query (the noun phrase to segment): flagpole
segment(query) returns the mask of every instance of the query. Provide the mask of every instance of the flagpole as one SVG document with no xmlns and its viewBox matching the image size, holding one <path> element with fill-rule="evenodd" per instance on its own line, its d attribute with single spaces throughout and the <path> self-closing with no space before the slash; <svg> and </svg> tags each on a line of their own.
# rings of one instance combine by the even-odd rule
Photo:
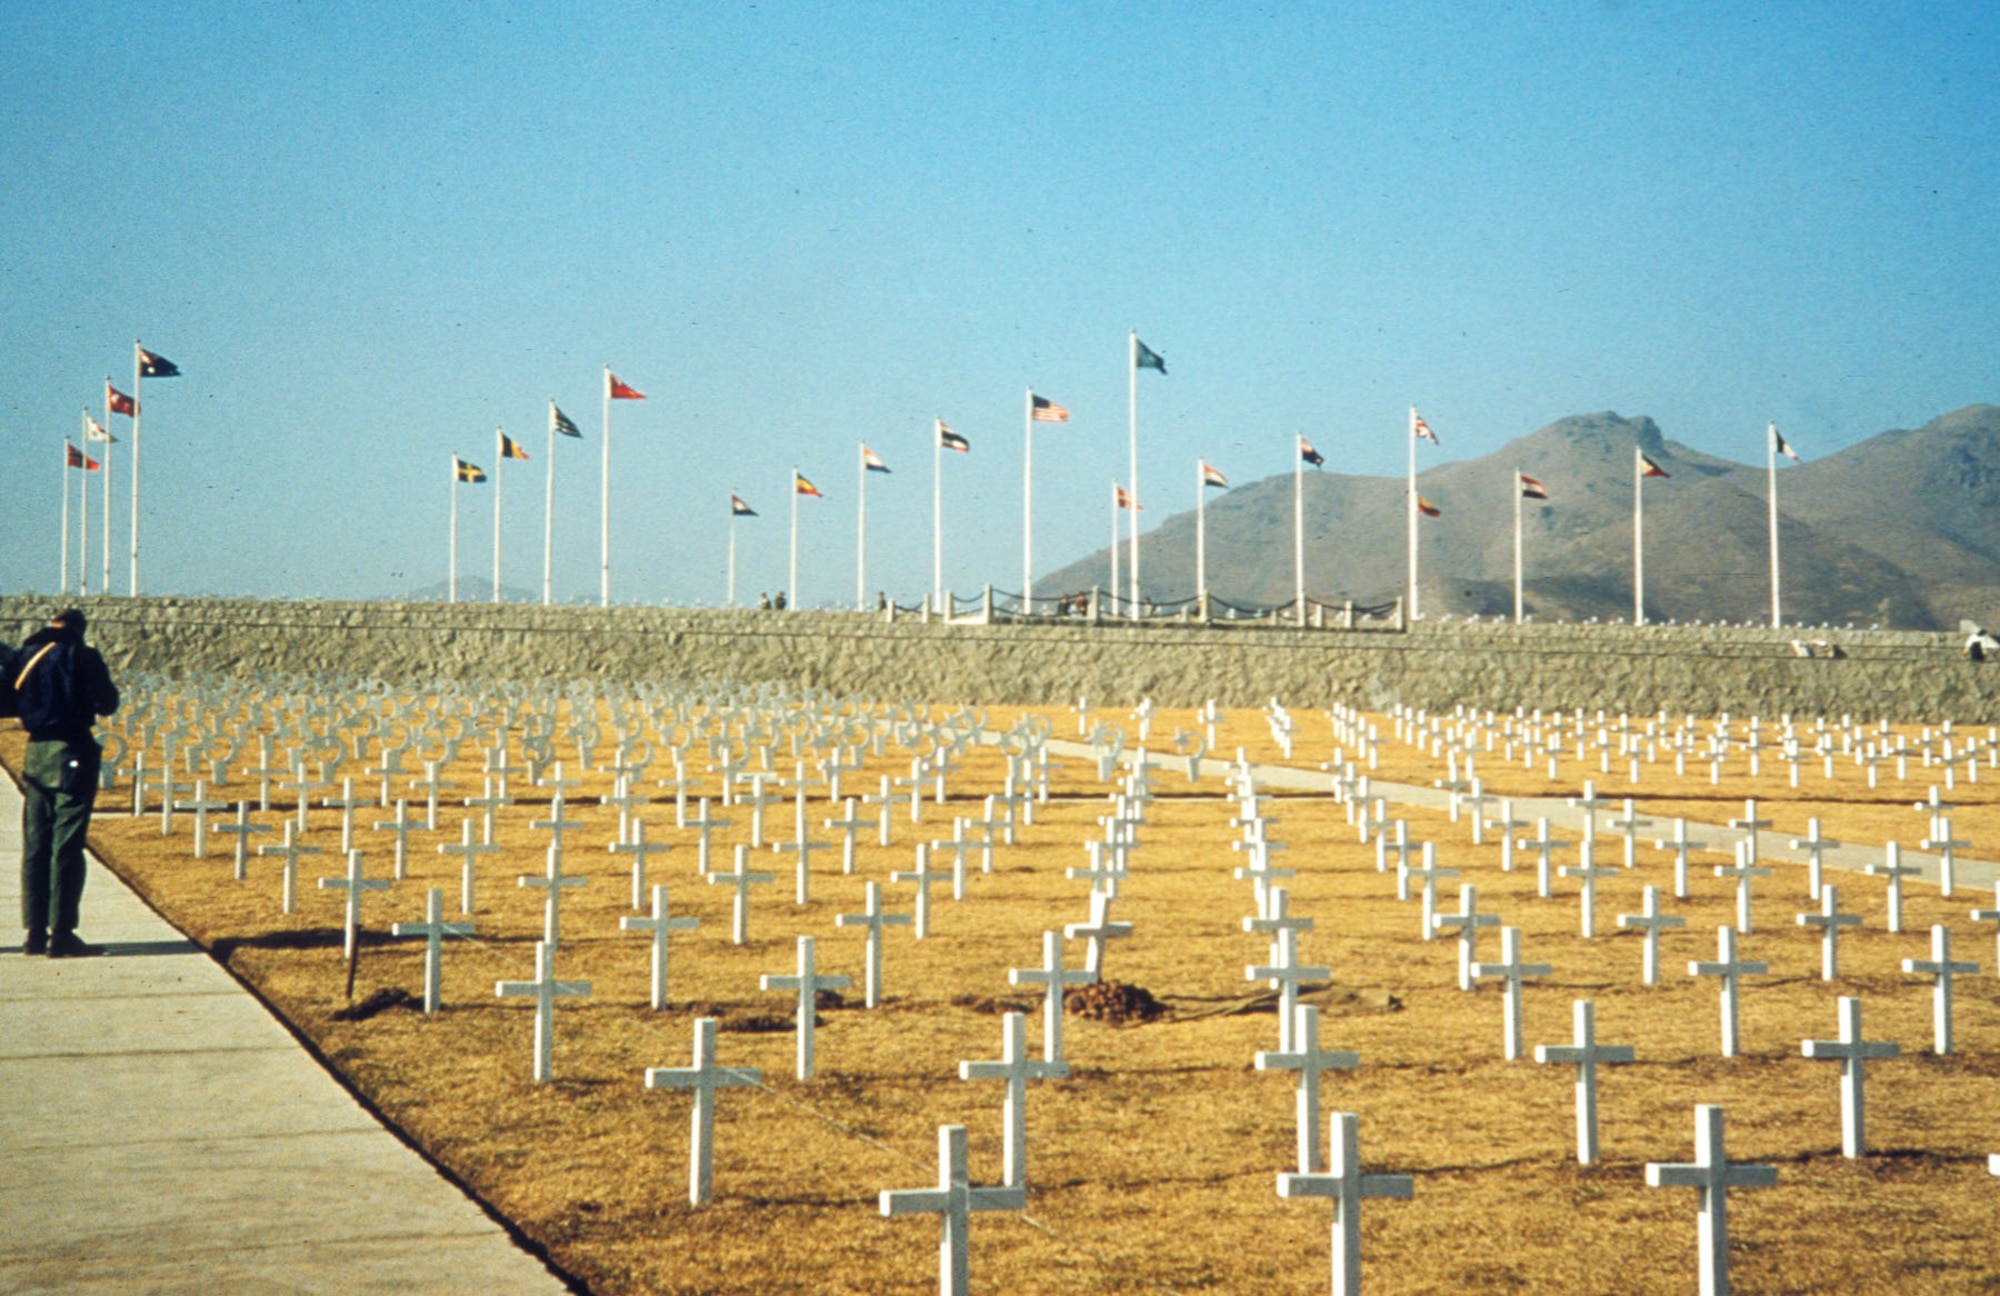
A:
<svg viewBox="0 0 2000 1296">
<path fill-rule="evenodd" d="M 491 602 L 500 603 L 502 514 L 502 489 L 504 481 L 504 463 L 506 458 L 503 431 L 496 425 L 496 466 L 493 479 L 495 487 L 495 501 L 493 535 L 493 566 Z"/>
<path fill-rule="evenodd" d="M 555 405 L 551 396 L 548 436 L 545 499 L 544 550 L 542 605 L 549 606 L 552 600 L 552 531 L 554 463 L 553 453 L 556 435 Z"/>
<path fill-rule="evenodd" d="M 1197 598 L 1205 598 L 1207 591 L 1205 570 L 1205 525 L 1206 467 L 1205 460 L 1198 459 L 1197 480 Z"/>
<path fill-rule="evenodd" d="M 1407 511 L 1408 535 L 1408 616 L 1411 621 L 1419 618 L 1418 586 L 1419 574 L 1418 543 L 1419 539 L 1416 468 L 1416 412 L 1412 404 L 1409 413 Z"/>
<path fill-rule="evenodd" d="M 607 364 L 604 368 L 601 510 L 601 606 L 609 606 L 609 492 L 610 476 L 609 433 L 609 413 L 611 401 L 611 373 Z"/>
<path fill-rule="evenodd" d="M 1774 630 L 1781 627 L 1779 531 L 1776 482 L 1777 433 L 1774 421 L 1767 423 L 1767 459 L 1771 581 L 1771 625 Z"/>
<path fill-rule="evenodd" d="M 89 514 L 88 465 L 90 459 L 87 409 L 80 409 L 80 419 L 84 425 L 80 428 L 80 439 L 86 466 L 83 472 L 79 494 L 81 513 L 79 529 L 79 594 L 88 596 L 89 557 L 88 550 L 89 526 Z M 67 498 L 67 486 L 65 486 L 65 498 Z"/>
<path fill-rule="evenodd" d="M 859 457 L 857 563 L 857 611 L 866 611 L 865 591 L 866 585 L 865 571 L 866 555 L 866 492 L 867 466 L 865 453 Z M 865 452 L 865 442 L 862 447 Z"/>
<path fill-rule="evenodd" d="M 793 610 L 798 610 L 798 510 L 799 506 L 798 471 L 794 465 L 791 495 L 791 534 L 789 580 L 789 607 Z"/>
<path fill-rule="evenodd" d="M 1304 545 L 1303 512 L 1303 482 L 1304 440 L 1301 434 L 1295 434 L 1294 458 L 1295 474 L 1294 510 L 1295 518 L 1294 533 L 1295 611 L 1297 617 L 1302 624 L 1305 616 L 1305 586 L 1303 560 Z"/>
<path fill-rule="evenodd" d="M 104 479 L 102 485 L 102 565 L 100 590 L 103 595 L 110 596 L 111 549 L 112 533 L 111 433 L 112 419 L 110 404 L 110 383 L 107 375 L 105 385 L 106 418 L 104 422 L 105 439 Z"/>
<path fill-rule="evenodd" d="M 456 604 L 456 564 L 458 529 L 458 510 L 456 495 L 459 474 L 458 459 L 454 452 L 452 459 L 450 506 L 450 531 L 448 547 L 448 602 Z"/>
<path fill-rule="evenodd" d="M 934 582 L 933 597 L 934 605 L 941 608 L 944 602 L 943 566 L 941 480 L 942 448 L 943 444 L 941 418 L 934 430 Z M 950 608 L 943 608 L 943 614 L 948 621 Z"/>
<path fill-rule="evenodd" d="M 70 480 L 69 445 L 65 442 L 62 469 L 61 542 L 61 571 L 58 588 L 60 593 L 67 594 L 69 573 L 69 514 Z"/>
<path fill-rule="evenodd" d="M 1634 610 L 1633 625 L 1638 626 L 1646 624 L 1644 608 L 1643 517 L 1643 455 L 1639 446 L 1634 446 Z"/>
<path fill-rule="evenodd" d="M 1022 585 L 1023 612 L 1031 614 L 1033 610 L 1032 543 L 1033 394 L 1032 387 L 1028 387 L 1024 402 L 1023 578 Z"/>
<path fill-rule="evenodd" d="M 1110 576 L 1113 605 L 1106 614 L 1115 617 L 1117 610 L 1115 605 L 1120 595 L 1120 544 L 1118 506 L 1118 485 L 1114 479 L 1111 485 L 1110 503 L 1111 509 L 1111 563 Z"/>
<path fill-rule="evenodd" d="M 1514 473 L 1514 621 L 1518 626 L 1523 620 L 1523 503 L 1524 492 L 1521 473 L 1517 466 Z"/>
<path fill-rule="evenodd" d="M 1138 341 L 1135 330 L 1130 330 L 1128 344 L 1128 420 L 1129 424 L 1131 497 L 1133 505 L 1130 522 L 1130 617 L 1135 621 L 1140 620 L 1140 575 L 1138 504 L 1140 504 L 1136 399 Z"/>
<path fill-rule="evenodd" d="M 133 465 L 132 470 L 128 596 L 137 598 L 139 591 L 139 554 L 141 403 L 142 364 L 140 358 L 140 343 L 135 339 L 132 427 L 133 443 Z"/>
<path fill-rule="evenodd" d="M 736 531 L 737 519 L 734 501 L 736 493 L 732 492 L 728 553 L 727 604 L 731 609 L 736 606 L 735 590 L 736 582 Z"/>
</svg>

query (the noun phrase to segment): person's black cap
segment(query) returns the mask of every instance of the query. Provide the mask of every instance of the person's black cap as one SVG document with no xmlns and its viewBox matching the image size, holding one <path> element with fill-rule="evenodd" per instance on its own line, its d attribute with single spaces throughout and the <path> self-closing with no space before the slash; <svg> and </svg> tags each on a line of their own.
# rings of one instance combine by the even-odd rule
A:
<svg viewBox="0 0 2000 1296">
<path fill-rule="evenodd" d="M 50 625 L 62 624 L 80 633 L 86 629 L 87 621 L 85 614 L 79 609 L 71 608 L 61 612 L 51 619 Z"/>
</svg>

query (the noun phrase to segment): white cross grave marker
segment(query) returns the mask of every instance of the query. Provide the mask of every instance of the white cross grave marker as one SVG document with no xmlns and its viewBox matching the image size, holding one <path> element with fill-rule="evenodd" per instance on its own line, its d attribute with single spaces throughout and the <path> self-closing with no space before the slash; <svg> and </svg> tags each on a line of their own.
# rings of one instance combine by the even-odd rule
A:
<svg viewBox="0 0 2000 1296">
<path fill-rule="evenodd" d="M 1730 1188 L 1768 1187 L 1777 1182 L 1777 1168 L 1765 1165 L 1732 1164 L 1727 1161 L 1724 1143 L 1724 1109 L 1718 1105 L 1697 1105 L 1695 1110 L 1696 1158 L 1693 1163 L 1647 1163 L 1645 1180 L 1650 1187 L 1695 1187 L 1700 1190 L 1698 1213 L 1699 1296 L 1727 1296 L 1730 1290 L 1728 1260 L 1727 1193 Z"/>
<path fill-rule="evenodd" d="M 1437 930 L 1455 929 L 1458 946 L 1458 985 L 1463 992 L 1474 989 L 1471 969 L 1476 960 L 1476 936 L 1480 928 L 1498 926 L 1501 918 L 1495 913 L 1480 913 L 1477 909 L 1477 887 L 1466 883 L 1459 888 L 1460 909 L 1457 914 L 1434 915 L 1433 924 Z"/>
<path fill-rule="evenodd" d="M 1335 1113 L 1330 1122 L 1329 1172 L 1322 1174 L 1285 1173 L 1277 1177 L 1277 1194 L 1282 1199 L 1322 1197 L 1334 1200 L 1332 1236 L 1332 1290 L 1335 1296 L 1357 1296 L 1361 1289 L 1360 1213 L 1362 1200 L 1373 1198 L 1408 1200 L 1414 1196 L 1414 1179 L 1408 1175 L 1365 1174 L 1361 1172 L 1358 1133 L 1358 1113 Z"/>
<path fill-rule="evenodd" d="M 632 855 L 632 908 L 639 909 L 643 907 L 647 893 L 649 864 L 653 855 L 664 855 L 673 849 L 671 844 L 648 841 L 648 825 L 644 818 L 634 818 L 626 828 L 629 839 L 610 843 L 606 847 L 609 853 Z"/>
<path fill-rule="evenodd" d="M 1902 960 L 1902 970 L 1908 974 L 1931 975 L 1934 979 L 1934 1047 L 1936 1054 L 1943 1056 L 1953 1052 L 1953 978 L 1957 975 L 1976 975 L 1980 965 L 1970 962 L 1954 962 L 1950 957 L 1950 930 L 1942 925 L 1934 925 L 1931 930 L 1932 958 L 1928 960 L 1906 959 Z"/>
<path fill-rule="evenodd" d="M 940 1246 L 940 1296 L 969 1296 L 969 1214 L 982 1211 L 1026 1209 L 1025 1189 L 1017 1187 L 971 1187 L 968 1181 L 966 1127 L 959 1125 L 939 1126 L 939 1186 L 932 1190 L 883 1190 L 879 1196 L 879 1211 L 885 1218 L 924 1212 L 942 1215 L 942 1240 Z"/>
<path fill-rule="evenodd" d="M 1003 1108 L 1003 1184 L 1025 1189 L 1027 1147 L 1025 1105 L 1028 1079 L 1068 1078 L 1070 1068 L 1061 1061 L 1035 1061 L 1028 1058 L 1025 1029 L 1025 1013 L 1008 1011 L 1003 1018 L 1003 1058 L 998 1061 L 960 1061 L 959 1074 L 961 1080 L 999 1079 L 1007 1085 Z"/>
<path fill-rule="evenodd" d="M 1865 871 L 1872 876 L 1879 876 L 1888 878 L 1887 894 L 1888 900 L 1887 930 L 1894 935 L 1903 931 L 1903 879 L 1908 876 L 1916 876 L 1921 872 L 1916 866 L 1904 864 L 1901 859 L 1900 842 L 1886 842 L 1884 864 L 1868 864 Z"/>
<path fill-rule="evenodd" d="M 738 843 L 733 848 L 734 871 L 730 873 L 711 872 L 706 880 L 712 885 L 726 885 L 732 887 L 735 893 L 732 899 L 732 943 L 739 946 L 747 943 L 747 931 L 749 904 L 749 888 L 755 885 L 775 882 L 775 874 L 747 871 L 749 846 Z"/>
<path fill-rule="evenodd" d="M 1062 933 L 1045 930 L 1043 940 L 1044 959 L 1040 969 L 1009 969 L 1009 984 L 1037 984 L 1044 987 L 1044 1028 L 1043 1061 L 1053 1063 L 1064 1062 L 1062 1034 L 1067 986 L 1096 984 L 1099 979 L 1097 972 L 1086 969 L 1064 969 L 1062 958 Z"/>
<path fill-rule="evenodd" d="M 558 944 L 559 936 L 561 896 L 567 888 L 586 886 L 590 880 L 586 877 L 567 876 L 562 873 L 562 852 L 558 841 L 552 841 L 547 850 L 545 874 L 541 876 L 523 875 L 517 877 L 517 887 L 523 889 L 533 888 L 545 890 L 545 929 L 544 940 L 553 950 Z"/>
<path fill-rule="evenodd" d="M 1622 929 L 1640 928 L 1645 932 L 1645 944 L 1643 958 L 1643 984 L 1655 986 L 1659 984 L 1659 940 L 1662 929 L 1686 927 L 1686 918 L 1676 915 L 1665 915 L 1660 912 L 1657 886 L 1648 885 L 1644 888 L 1642 913 L 1637 915 L 1623 914 L 1617 916 L 1617 926 Z"/>
<path fill-rule="evenodd" d="M 666 1007 L 669 963 L 669 937 L 671 932 L 696 930 L 701 924 L 697 917 L 669 917 L 668 887 L 664 884 L 654 884 L 651 889 L 651 916 L 624 915 L 620 919 L 620 930 L 649 932 L 651 936 L 650 989 L 650 1006 L 656 1012 Z"/>
<path fill-rule="evenodd" d="M 1067 939 L 1084 938 L 1088 940 L 1085 970 L 1102 977 L 1103 957 L 1110 940 L 1130 937 L 1133 933 L 1133 924 L 1129 922 L 1114 922 L 1109 920 L 1110 897 L 1099 891 L 1091 896 L 1090 919 L 1085 923 L 1065 925 L 1064 934 Z"/>
<path fill-rule="evenodd" d="M 1502 927 L 1502 957 L 1499 963 L 1474 963 L 1473 970 L 1474 979 L 1501 978 L 1504 982 L 1504 1005 L 1503 1009 L 1504 1055 L 1507 1061 L 1518 1061 L 1524 1054 L 1524 1033 L 1521 990 L 1523 979 L 1551 975 L 1552 965 L 1524 963 L 1520 953 L 1520 929 L 1513 927 Z"/>
<path fill-rule="evenodd" d="M 554 1003 L 558 997 L 588 997 L 591 993 L 591 982 L 557 980 L 554 975 L 554 950 L 548 941 L 538 941 L 536 947 L 536 978 L 531 982 L 496 981 L 496 998 L 529 997 L 536 1000 L 534 1038 L 535 1055 L 533 1078 L 536 1083 L 548 1083 L 552 1074 Z"/>
<path fill-rule="evenodd" d="M 1841 846 L 1841 842 L 1823 837 L 1821 829 L 1821 820 L 1815 817 L 1808 820 L 1808 835 L 1804 838 L 1790 840 L 1790 847 L 1794 850 L 1805 850 L 1808 854 L 1809 876 L 1809 893 L 1811 898 L 1820 900 L 1823 883 L 1824 853 Z"/>
<path fill-rule="evenodd" d="M 1837 1041 L 1807 1039 L 1801 1045 L 1806 1058 L 1839 1060 L 1842 1064 L 1841 1101 L 1843 1155 L 1852 1160 L 1866 1155 L 1864 1094 L 1863 1089 L 1864 1061 L 1870 1058 L 1894 1058 L 1900 1056 L 1900 1046 L 1893 1042 L 1866 1042 L 1862 1036 L 1861 999 L 1844 996 L 1838 1000 L 1839 1037 Z"/>
<path fill-rule="evenodd" d="M 1321 1165 L 1319 1138 L 1321 1072 L 1328 1070 L 1350 1070 L 1359 1067 L 1359 1054 L 1351 1051 L 1321 1050 L 1319 1043 L 1319 1007 L 1298 1004 L 1292 1033 L 1294 1049 L 1255 1053 L 1255 1066 L 1258 1071 L 1293 1070 L 1299 1073 L 1295 1104 L 1297 1129 L 1297 1165 L 1299 1174 L 1312 1173 Z"/>
<path fill-rule="evenodd" d="M 705 1017 L 695 1020 L 693 1063 L 690 1067 L 647 1068 L 644 1076 L 647 1089 L 693 1089 L 689 1198 L 691 1206 L 705 1206 L 712 1201 L 712 1158 L 716 1091 L 724 1088 L 762 1086 L 762 1073 L 756 1068 L 720 1068 L 716 1063 L 717 1020 Z"/>
<path fill-rule="evenodd" d="M 913 921 L 909 915 L 886 913 L 881 906 L 880 883 L 870 880 L 866 885 L 866 904 L 864 914 L 836 914 L 836 927 L 862 926 L 867 929 L 866 939 L 865 1004 L 871 1010 L 879 1005 L 880 999 L 883 928 L 890 925 L 908 925 Z"/>
<path fill-rule="evenodd" d="M 789 975 L 766 974 L 760 977 L 760 989 L 765 991 L 794 992 L 799 996 L 796 1023 L 796 1078 L 803 1080 L 814 1078 L 815 1054 L 817 995 L 821 989 L 840 990 L 851 986 L 851 978 L 846 975 L 821 976 L 816 973 L 816 942 L 812 936 L 799 936 L 797 940 L 797 956 L 796 973 Z"/>
<path fill-rule="evenodd" d="M 352 960 L 358 941 L 359 916 L 361 895 L 366 891 L 388 889 L 391 881 L 384 879 L 365 879 L 362 872 L 363 851 L 351 850 L 347 853 L 348 871 L 342 878 L 318 878 L 317 885 L 319 890 L 341 890 L 345 892 L 344 907 L 344 956 Z"/>
<path fill-rule="evenodd" d="M 1594 1164 L 1598 1158 L 1597 1083 L 1597 1064 L 1631 1063 L 1634 1059 L 1634 1047 L 1627 1045 L 1598 1045 L 1594 1033 L 1594 1004 L 1587 999 L 1573 1002 L 1574 1044 L 1565 1046 L 1538 1045 L 1535 1049 L 1535 1062 L 1542 1064 L 1575 1064 L 1578 1070 L 1576 1086 L 1577 1157 L 1580 1164 Z"/>
<path fill-rule="evenodd" d="M 1715 976 L 1721 979 L 1721 1007 L 1722 1057 L 1734 1057 L 1739 1055 L 1739 1008 L 1740 978 L 1747 975 L 1767 975 L 1768 964 L 1761 961 L 1739 961 L 1737 957 L 1735 928 L 1725 925 L 1717 928 L 1718 958 L 1714 961 L 1689 961 L 1689 976 Z"/>
<path fill-rule="evenodd" d="M 422 923 L 396 922 L 392 928 L 392 934 L 399 937 L 420 936 L 426 939 L 424 970 L 424 1010 L 428 1015 L 437 1012 L 441 999 L 441 946 L 444 935 L 467 936 L 475 930 L 472 922 L 445 922 L 442 918 L 442 888 L 430 888 L 427 893 L 426 918 Z"/>
<path fill-rule="evenodd" d="M 1820 891 L 1822 907 L 1820 914 L 1803 913 L 1796 915 L 1797 925 L 1804 927 L 1819 927 L 1822 932 L 1822 980 L 1833 981 L 1838 978 L 1838 938 L 1840 928 L 1848 926 L 1860 927 L 1863 919 L 1858 915 L 1838 912 L 1837 886 L 1828 883 Z"/>
<path fill-rule="evenodd" d="M 1735 844 L 1737 863 L 1732 866 L 1714 865 L 1714 874 L 1718 877 L 1732 877 L 1736 879 L 1736 928 L 1742 934 L 1752 934 L 1752 883 L 1755 878 L 1770 876 L 1773 871 L 1770 867 L 1757 865 L 1747 842 L 1740 841 Z"/>
</svg>

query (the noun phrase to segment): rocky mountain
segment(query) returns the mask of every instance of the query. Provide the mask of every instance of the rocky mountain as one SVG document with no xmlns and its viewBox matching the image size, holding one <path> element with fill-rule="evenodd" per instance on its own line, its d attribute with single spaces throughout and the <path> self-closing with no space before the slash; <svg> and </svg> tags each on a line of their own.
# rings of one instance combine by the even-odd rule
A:
<svg viewBox="0 0 2000 1296">
<path fill-rule="evenodd" d="M 1632 608 L 1634 446 L 1672 475 L 1645 481 L 1644 515 L 1647 612 L 1650 619 L 1760 620 L 1769 616 L 1766 467 L 1723 460 L 1665 438 L 1651 419 L 1607 412 L 1562 419 L 1480 458 L 1443 464 L 1419 474 L 1419 492 L 1442 512 L 1421 522 L 1421 599 L 1426 615 L 1512 613 L 1514 470 L 1544 481 L 1552 499 L 1524 502 L 1525 606 L 1541 620 L 1630 617 Z M 1889 431 L 1801 466 L 1781 460 L 1778 482 L 1784 608 L 1787 620 L 1934 629 L 1955 627 L 1961 617 L 2000 621 L 2000 407 L 1980 404 L 1939 417 L 1919 429 Z M 1381 603 L 1403 593 L 1407 569 L 1403 480 L 1307 470 L 1303 484 L 1307 593 L 1321 599 Z M 1293 479 L 1284 473 L 1212 497 L 1206 512 L 1209 585 L 1212 595 L 1238 604 L 1267 605 L 1290 600 L 1293 588 Z M 1160 602 L 1194 593 L 1194 513 L 1173 515 L 1142 539 L 1146 594 Z M 1109 586 L 1108 554 L 1102 550 L 1037 580 L 1042 592 Z"/>
</svg>

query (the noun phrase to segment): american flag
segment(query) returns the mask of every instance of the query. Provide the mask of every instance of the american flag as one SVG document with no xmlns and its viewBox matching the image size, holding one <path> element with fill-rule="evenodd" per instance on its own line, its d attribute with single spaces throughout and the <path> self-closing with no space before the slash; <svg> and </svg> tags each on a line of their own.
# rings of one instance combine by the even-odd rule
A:
<svg viewBox="0 0 2000 1296">
<path fill-rule="evenodd" d="M 1031 421 L 1058 423 L 1070 421 L 1070 414 L 1067 408 L 1038 395 L 1031 395 Z"/>
</svg>

